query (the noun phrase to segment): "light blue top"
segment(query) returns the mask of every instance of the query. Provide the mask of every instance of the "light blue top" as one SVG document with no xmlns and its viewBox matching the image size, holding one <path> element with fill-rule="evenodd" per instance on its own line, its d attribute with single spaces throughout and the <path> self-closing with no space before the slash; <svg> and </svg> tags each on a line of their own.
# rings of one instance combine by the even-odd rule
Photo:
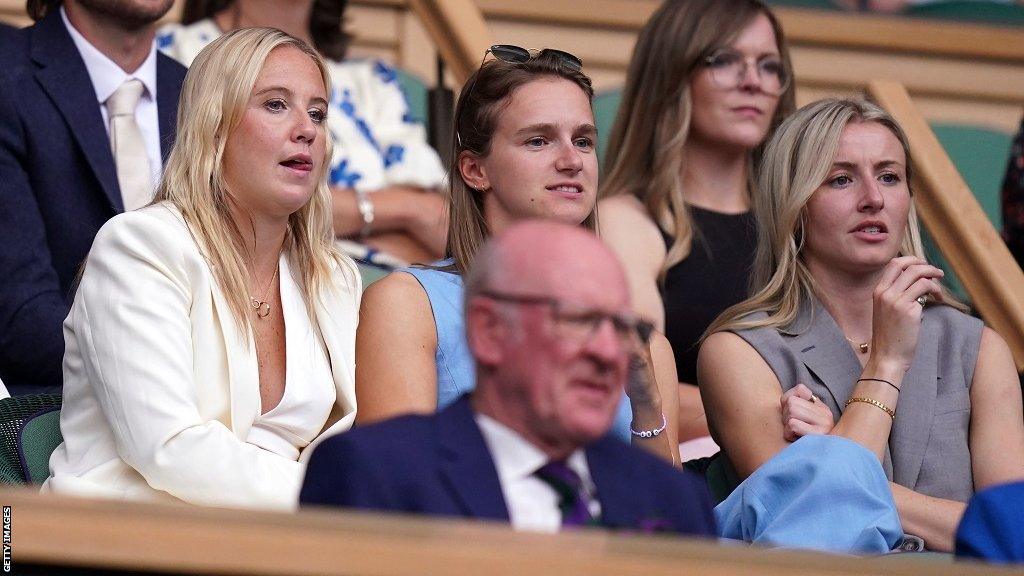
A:
<svg viewBox="0 0 1024 576">
<path fill-rule="evenodd" d="M 431 306 L 437 332 L 437 348 L 435 354 L 435 361 L 437 369 L 437 408 L 442 409 L 475 387 L 475 373 L 474 364 L 466 342 L 463 312 L 463 282 L 459 273 L 430 268 L 407 267 L 399 270 L 415 277 L 426 293 Z M 623 394 L 612 428 L 613 435 L 626 442 L 630 441 L 631 410 L 627 397 Z M 450 259 L 436 263 L 439 268 L 453 263 Z"/>
</svg>

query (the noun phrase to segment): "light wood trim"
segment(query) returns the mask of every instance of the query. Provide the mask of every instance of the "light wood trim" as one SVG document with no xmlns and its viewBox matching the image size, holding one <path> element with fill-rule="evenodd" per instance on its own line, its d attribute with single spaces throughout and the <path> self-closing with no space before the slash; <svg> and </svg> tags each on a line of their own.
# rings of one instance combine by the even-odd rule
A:
<svg viewBox="0 0 1024 576">
<path fill-rule="evenodd" d="M 905 52 L 946 57 L 974 59 L 1024 61 L 1024 29 L 975 23 L 959 23 L 947 21 L 784 7 L 776 7 L 772 10 L 777 14 L 791 43 L 879 50 L 883 52 Z M 579 0 L 475 0 L 487 18 L 511 19 L 550 24 L 632 30 L 639 30 L 661 3 L 657 0 L 586 0 L 585 9 Z M 406 0 L 353 0 L 353 4 L 401 6 Z"/>
<path fill-rule="evenodd" d="M 396 576 L 430 574 L 508 576 L 528 574 L 557 574 L 561 576 L 679 576 L 757 576 L 866 576 L 870 574 L 960 576 L 1013 574 L 1008 570 L 971 563 L 946 564 L 904 556 L 869 560 L 807 552 L 769 551 L 676 538 L 618 535 L 596 530 L 554 536 L 513 532 L 508 527 L 482 523 L 321 510 L 289 514 L 209 509 L 186 506 L 85 500 L 37 494 L 25 488 L 0 488 L 0 503 L 12 507 L 12 551 L 15 574 L 20 561 L 83 567 L 160 570 L 176 573 L 275 575 L 347 574 Z"/>
<path fill-rule="evenodd" d="M 987 322 L 1002 335 L 1012 350 L 1018 371 L 1024 371 L 1024 274 L 923 117 L 915 107 L 903 85 L 896 81 L 872 81 L 867 88 L 870 96 L 897 119 L 907 134 L 915 167 L 917 171 L 915 201 L 921 219 L 943 254 L 965 287 L 974 305 Z"/>
<path fill-rule="evenodd" d="M 478 66 L 487 48 L 492 44 L 486 23 L 479 9 L 471 0 L 409 0 L 409 5 L 421 21 L 457 82 L 461 85 Z"/>
</svg>

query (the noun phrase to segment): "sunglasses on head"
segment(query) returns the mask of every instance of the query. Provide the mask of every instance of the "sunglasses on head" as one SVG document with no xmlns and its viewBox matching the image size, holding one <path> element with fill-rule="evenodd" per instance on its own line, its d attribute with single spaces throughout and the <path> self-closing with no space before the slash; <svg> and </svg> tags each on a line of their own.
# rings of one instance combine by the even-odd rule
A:
<svg viewBox="0 0 1024 576">
<path fill-rule="evenodd" d="M 524 63 L 535 57 L 552 56 L 556 58 L 559 62 L 574 70 L 578 71 L 582 69 L 582 62 L 580 58 L 568 52 L 556 49 L 545 48 L 538 51 L 528 49 L 514 45 L 502 44 L 493 45 L 485 52 L 484 57 L 485 61 L 488 53 L 492 55 L 499 60 L 510 63 Z"/>
</svg>

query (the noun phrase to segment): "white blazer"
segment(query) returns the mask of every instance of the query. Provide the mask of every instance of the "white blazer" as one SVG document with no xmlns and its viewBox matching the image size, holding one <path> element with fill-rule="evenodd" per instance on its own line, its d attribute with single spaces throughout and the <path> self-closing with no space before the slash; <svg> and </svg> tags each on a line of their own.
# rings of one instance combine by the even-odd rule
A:
<svg viewBox="0 0 1024 576">
<path fill-rule="evenodd" d="M 50 476 L 42 490 L 93 497 L 178 500 L 202 505 L 286 509 L 295 508 L 307 457 L 322 438 L 350 428 L 357 410 L 354 389 L 354 344 L 362 282 L 354 264 L 346 258 L 315 304 L 315 318 L 328 352 L 338 396 L 325 430 L 293 461 L 245 442 L 252 424 L 261 411 L 255 341 L 242 337 L 224 296 L 179 211 L 167 202 L 116 216 L 101 228 L 92 247 L 72 308 L 64 324 L 65 342 L 63 404 L 59 423 L 65 440 L 50 457 Z"/>
</svg>

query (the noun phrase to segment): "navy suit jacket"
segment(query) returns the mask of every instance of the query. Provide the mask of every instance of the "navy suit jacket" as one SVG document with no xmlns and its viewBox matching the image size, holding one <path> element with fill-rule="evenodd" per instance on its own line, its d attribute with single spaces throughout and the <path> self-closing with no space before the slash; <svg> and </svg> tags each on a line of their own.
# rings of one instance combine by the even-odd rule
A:
<svg viewBox="0 0 1024 576">
<path fill-rule="evenodd" d="M 60 385 L 64 347 L 62 324 L 68 312 L 77 274 L 99 228 L 113 215 L 124 211 L 108 137 L 87 69 L 62 21 L 57 10 L 27 29 L 0 29 L 0 189 L 0 377 L 14 394 Z M 162 152 L 165 158 L 173 144 L 178 98 L 186 69 L 161 53 L 157 56 L 157 103 Z"/>
<path fill-rule="evenodd" d="M 984 559 L 993 562 L 1016 563 L 1024 563 L 1024 482 L 1017 482 L 992 487 L 979 492 L 971 499 L 956 533 L 956 556 Z"/>
<path fill-rule="evenodd" d="M 324 441 L 312 454 L 299 500 L 304 505 L 324 505 L 429 515 L 509 521 L 509 515 L 494 463 L 474 417 L 468 395 L 435 415 L 405 416 L 365 427 L 359 427 Z M 708 488 L 702 477 L 675 468 L 648 453 L 607 436 L 584 449 L 602 511 L 601 525 L 608 528 L 642 531 L 660 531 L 715 536 L 715 523 Z"/>
</svg>

